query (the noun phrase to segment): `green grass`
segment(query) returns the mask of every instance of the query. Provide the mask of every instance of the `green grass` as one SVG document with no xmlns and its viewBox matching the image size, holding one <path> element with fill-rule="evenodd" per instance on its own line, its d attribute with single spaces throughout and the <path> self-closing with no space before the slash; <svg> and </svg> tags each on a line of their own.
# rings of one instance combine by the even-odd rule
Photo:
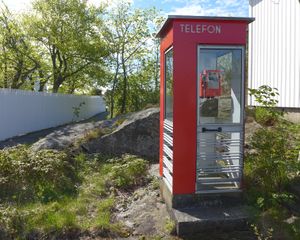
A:
<svg viewBox="0 0 300 240">
<path fill-rule="evenodd" d="M 170 234 L 174 234 L 175 232 L 176 225 L 174 221 L 170 219 L 169 218 L 166 222 L 164 227 L 165 227 L 166 232 Z"/>
<path fill-rule="evenodd" d="M 86 231 L 95 230 L 104 234 L 111 234 L 124 237 L 128 235 L 127 230 L 123 228 L 122 224 L 112 221 L 112 215 L 115 204 L 115 189 L 124 190 L 133 188 L 145 180 L 147 165 L 146 161 L 134 156 L 127 155 L 120 158 L 109 159 L 100 155 L 87 156 L 83 154 L 79 154 L 74 161 L 81 166 L 81 170 L 78 174 L 82 180 L 81 185 L 77 186 L 77 195 L 73 196 L 66 195 L 58 199 L 52 201 L 44 202 L 39 201 L 30 203 L 26 202 L 13 205 L 9 202 L 0 203 L 0 225 L 11 238 L 18 239 L 23 239 L 33 233 L 37 233 L 43 235 L 52 234 L 59 234 L 74 229 L 84 232 Z M 120 175 L 116 175 L 120 169 L 124 169 L 120 172 Z M 121 179 L 122 184 L 119 185 Z"/>
</svg>

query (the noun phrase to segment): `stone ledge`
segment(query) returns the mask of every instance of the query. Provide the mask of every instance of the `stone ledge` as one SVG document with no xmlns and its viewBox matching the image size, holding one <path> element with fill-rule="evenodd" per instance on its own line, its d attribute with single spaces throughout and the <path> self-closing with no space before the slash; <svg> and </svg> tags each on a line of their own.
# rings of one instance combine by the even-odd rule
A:
<svg viewBox="0 0 300 240">
<path fill-rule="evenodd" d="M 166 203 L 169 214 L 176 224 L 176 231 L 178 236 L 185 236 L 194 235 L 199 233 L 222 232 L 227 232 L 241 230 L 248 230 L 247 221 L 249 217 L 247 211 L 247 207 L 241 204 L 241 193 L 213 194 L 207 194 L 203 195 L 199 194 L 195 194 L 173 195 L 161 179 L 160 185 L 162 197 Z"/>
<path fill-rule="evenodd" d="M 244 206 L 237 206 L 233 207 L 198 207 L 178 209 L 170 209 L 171 218 L 172 217 L 176 224 L 176 230 L 178 236 L 186 236 L 205 232 L 209 233 L 211 231 L 222 231 L 226 232 L 230 231 L 243 230 L 247 229 L 247 221 L 249 217 L 246 210 Z"/>
</svg>

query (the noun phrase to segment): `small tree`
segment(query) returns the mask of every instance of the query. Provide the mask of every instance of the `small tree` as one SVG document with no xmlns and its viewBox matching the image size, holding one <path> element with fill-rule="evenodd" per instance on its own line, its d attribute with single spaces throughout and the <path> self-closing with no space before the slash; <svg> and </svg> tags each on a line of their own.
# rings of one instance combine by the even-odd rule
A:
<svg viewBox="0 0 300 240">
<path fill-rule="evenodd" d="M 275 98 L 280 95 L 279 94 L 278 89 L 266 85 L 262 85 L 257 89 L 249 89 L 250 95 L 254 97 L 256 102 L 261 106 L 256 107 L 255 114 L 256 120 L 260 123 L 264 125 L 268 125 L 270 126 L 275 124 L 283 113 L 277 109 L 275 108 L 278 102 L 279 101 Z"/>
<path fill-rule="evenodd" d="M 111 53 L 108 62 L 109 67 L 112 71 L 112 80 L 110 83 L 109 97 L 111 118 L 115 112 L 124 113 L 130 110 L 134 110 L 130 107 L 134 101 L 137 106 L 137 98 L 143 98 L 144 96 L 142 92 L 134 92 L 144 85 L 145 89 L 149 89 L 147 86 L 151 79 L 146 80 L 142 79 L 140 83 L 138 82 L 139 79 L 133 76 L 141 75 L 142 70 L 146 70 L 145 64 L 150 63 L 149 58 L 153 49 L 149 44 L 152 39 L 152 32 L 151 25 L 157 14 L 155 9 L 148 9 L 144 10 L 138 9 L 133 9 L 130 3 L 123 1 L 119 1 L 108 13 L 106 21 L 107 22 L 106 27 L 107 26 L 104 36 L 106 41 L 110 47 L 110 51 Z M 145 86 L 142 82 L 146 82 Z"/>
</svg>

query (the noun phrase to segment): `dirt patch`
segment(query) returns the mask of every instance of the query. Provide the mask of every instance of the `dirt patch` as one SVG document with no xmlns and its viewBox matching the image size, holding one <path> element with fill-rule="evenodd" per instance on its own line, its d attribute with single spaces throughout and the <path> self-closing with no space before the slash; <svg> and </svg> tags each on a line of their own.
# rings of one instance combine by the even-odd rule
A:
<svg viewBox="0 0 300 240">
<path fill-rule="evenodd" d="M 152 176 L 153 179 L 150 184 L 143 188 L 139 188 L 130 195 L 126 194 L 118 196 L 117 201 L 115 216 L 115 220 L 123 223 L 125 227 L 129 229 L 132 234 L 133 239 L 138 239 L 143 236 L 147 237 L 151 237 L 155 236 L 160 237 L 166 237 L 170 234 L 167 232 L 166 225 L 168 221 L 170 221 L 166 206 L 163 202 L 160 196 L 160 193 L 157 182 L 158 180 L 158 164 L 152 164 L 149 172 Z"/>
</svg>

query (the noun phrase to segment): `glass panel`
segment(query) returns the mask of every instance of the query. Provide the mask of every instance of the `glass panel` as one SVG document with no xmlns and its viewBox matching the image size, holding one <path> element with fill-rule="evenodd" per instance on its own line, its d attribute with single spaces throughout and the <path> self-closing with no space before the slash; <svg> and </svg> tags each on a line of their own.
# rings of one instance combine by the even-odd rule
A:
<svg viewBox="0 0 300 240">
<path fill-rule="evenodd" d="M 198 62 L 199 76 L 198 80 L 199 82 L 199 118 L 200 123 L 241 123 L 241 99 L 242 95 L 241 91 L 242 79 L 242 49 L 221 49 L 216 48 L 212 49 L 205 48 L 201 48 Z"/>
<path fill-rule="evenodd" d="M 165 118 L 169 120 L 173 121 L 173 49 L 170 49 L 165 55 Z"/>
</svg>

